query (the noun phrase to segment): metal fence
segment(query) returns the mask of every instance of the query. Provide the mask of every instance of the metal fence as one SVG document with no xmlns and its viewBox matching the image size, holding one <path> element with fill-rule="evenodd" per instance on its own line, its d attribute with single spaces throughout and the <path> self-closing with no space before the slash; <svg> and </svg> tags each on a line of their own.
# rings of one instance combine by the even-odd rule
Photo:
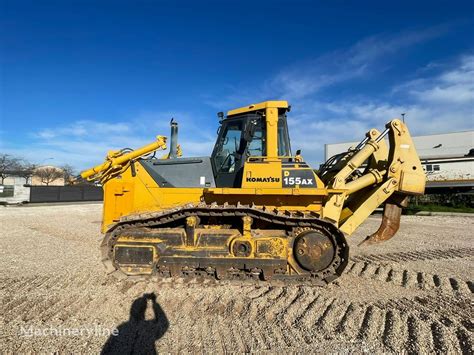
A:
<svg viewBox="0 0 474 355">
<path fill-rule="evenodd" d="M 85 201 L 103 201 L 103 192 L 102 187 L 83 185 L 85 186 L 31 186 L 30 198 L 30 202 L 62 202 Z"/>
</svg>

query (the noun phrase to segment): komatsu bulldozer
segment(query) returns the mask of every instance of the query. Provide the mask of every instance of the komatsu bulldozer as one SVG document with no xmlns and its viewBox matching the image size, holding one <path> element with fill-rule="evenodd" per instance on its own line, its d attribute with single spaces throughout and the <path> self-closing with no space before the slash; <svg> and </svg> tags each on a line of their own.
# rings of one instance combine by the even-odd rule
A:
<svg viewBox="0 0 474 355">
<path fill-rule="evenodd" d="M 266 101 L 218 114 L 220 121 L 217 140 L 210 157 L 182 157 L 177 139 L 178 125 L 171 121 L 170 152 L 156 159 L 156 151 L 166 149 L 167 137 L 160 136 L 152 143 L 136 150 L 127 149 L 109 152 L 104 163 L 81 173 L 83 178 L 101 183 L 104 189 L 102 258 L 108 272 L 120 277 L 209 277 L 217 279 L 296 280 L 324 286 L 339 277 L 348 263 L 349 249 L 346 239 L 376 209 L 384 203 L 384 212 L 379 230 L 366 239 L 366 244 L 388 240 L 398 231 L 402 207 L 406 206 L 408 196 L 424 194 L 425 175 L 407 126 L 397 118 L 388 122 L 382 132 L 372 128 L 357 146 L 333 157 L 314 171 L 303 159 L 300 151 L 292 154 L 286 116 L 291 109 L 286 101 Z"/>
</svg>

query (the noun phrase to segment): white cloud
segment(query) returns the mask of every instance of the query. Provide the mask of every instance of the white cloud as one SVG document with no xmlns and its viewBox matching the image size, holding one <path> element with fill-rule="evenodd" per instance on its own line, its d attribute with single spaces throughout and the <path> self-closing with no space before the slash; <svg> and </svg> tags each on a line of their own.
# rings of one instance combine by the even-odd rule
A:
<svg viewBox="0 0 474 355">
<path fill-rule="evenodd" d="M 431 28 L 401 32 L 396 35 L 381 34 L 365 38 L 346 48 L 327 53 L 312 59 L 298 60 L 294 62 L 272 75 L 259 86 L 252 83 L 236 83 L 220 89 L 217 96 L 205 95 L 204 102 L 217 109 L 241 106 L 269 99 L 283 99 L 288 100 L 294 104 L 299 100 L 310 97 L 338 84 L 346 83 L 358 79 L 372 80 L 378 71 L 385 70 L 387 66 L 380 68 L 380 62 L 386 62 L 386 58 L 394 58 L 394 54 L 401 50 L 421 43 L 440 36 L 447 31 L 447 26 L 439 26 Z"/>
<path fill-rule="evenodd" d="M 319 100 L 316 94 L 292 99 L 294 109 L 289 116 L 293 149 L 302 148 L 304 158 L 315 166 L 324 160 L 324 143 L 331 143 L 360 140 L 369 129 L 374 128 L 383 129 L 385 123 L 394 118 L 401 117 L 402 112 L 406 114 L 406 119 L 412 135 L 418 135 L 474 129 L 474 56 L 462 56 L 443 71 L 433 76 L 419 77 L 393 88 L 387 88 L 387 92 L 392 95 L 381 95 L 384 99 L 360 96 L 352 99 L 348 98 L 329 101 Z"/>
<path fill-rule="evenodd" d="M 410 92 L 420 100 L 436 104 L 473 104 L 474 100 L 474 55 L 461 57 L 459 66 L 453 69 L 447 71 L 436 77 L 406 84 L 406 87 L 410 88 Z"/>
<path fill-rule="evenodd" d="M 373 127 L 382 130 L 386 122 L 405 113 L 410 130 L 415 135 L 474 129 L 474 55 L 466 55 L 451 63 L 431 62 L 416 72 L 410 81 L 381 90 L 380 95 L 368 97 L 360 94 L 351 98 L 322 99 L 324 91 L 338 84 L 351 85 L 354 80 L 378 80 L 374 74 L 387 57 L 396 58 L 397 51 L 440 35 L 443 30 L 438 28 L 415 32 L 407 32 L 394 37 L 386 36 L 374 36 L 360 41 L 347 49 L 333 52 L 312 60 L 296 63 L 271 76 L 260 85 L 253 86 L 248 83 L 227 88 L 230 94 L 214 98 L 209 95 L 204 99 L 208 104 L 219 109 L 229 108 L 269 99 L 289 99 L 293 108 L 289 115 L 289 124 L 293 150 L 302 149 L 304 158 L 315 167 L 322 162 L 324 154 L 324 144 L 362 139 L 365 133 Z M 169 119 L 174 116 L 180 124 L 180 140 L 185 156 L 197 156 L 210 154 L 216 138 L 217 119 L 209 127 L 202 123 L 210 121 L 187 112 L 173 111 L 146 111 L 125 122 L 113 123 L 102 121 L 78 121 L 55 128 L 43 129 L 35 134 L 31 147 L 7 147 L 0 142 L 0 150 L 22 156 L 37 163 L 43 157 L 54 157 L 57 164 L 69 163 L 81 169 L 101 162 L 107 151 L 125 147 L 136 148 L 153 140 L 155 134 L 169 135 Z"/>
<path fill-rule="evenodd" d="M 337 87 L 348 88 L 353 82 L 362 80 L 369 82 L 378 80 L 377 75 L 391 64 L 388 58 L 392 60 L 403 50 L 444 34 L 447 28 L 442 26 L 425 30 L 400 33 L 396 36 L 382 35 L 373 36 L 360 41 L 348 48 L 328 53 L 314 59 L 297 62 L 285 68 L 271 77 L 251 92 L 247 89 L 241 97 L 236 90 L 222 101 L 230 106 L 269 99 L 289 99 L 293 109 L 289 116 L 290 133 L 294 150 L 301 148 L 306 160 L 315 166 L 324 160 L 324 144 L 362 139 L 365 133 L 372 128 L 383 129 L 386 122 L 405 113 L 411 132 L 416 135 L 474 129 L 474 55 L 466 55 L 459 58 L 452 63 L 441 63 L 432 61 L 413 74 L 412 80 L 398 85 L 383 87 L 378 94 L 369 97 L 361 93 L 348 98 L 347 95 L 330 100 L 324 99 L 326 91 Z"/>
<path fill-rule="evenodd" d="M 472 102 L 474 95 L 474 85 L 468 85 L 459 84 L 455 85 L 451 85 L 446 87 L 441 87 L 437 86 L 433 88 L 421 91 L 412 91 L 413 94 L 417 96 L 420 100 L 430 102 L 441 103 L 439 102 L 458 103 L 465 103 Z"/>
<path fill-rule="evenodd" d="M 107 122 L 88 120 L 83 120 L 52 128 L 47 128 L 31 134 L 30 145 L 16 147 L 12 145 L 7 145 L 4 140 L 0 140 L 0 151 L 18 156 L 35 163 L 40 164 L 47 158 L 53 158 L 52 160 L 48 159 L 48 163 L 56 165 L 70 164 L 79 170 L 85 169 L 97 164 L 101 163 L 109 150 L 117 150 L 127 147 L 134 149 L 149 143 L 154 140 L 157 134 L 169 137 L 169 119 L 174 116 L 180 124 L 179 141 L 185 155 L 189 156 L 210 155 L 215 139 L 214 134 L 217 127 L 203 128 L 200 124 L 200 120 L 187 113 L 179 112 L 172 114 L 168 112 L 143 112 L 126 122 Z M 166 152 L 157 152 L 158 157 Z"/>
<path fill-rule="evenodd" d="M 119 133 L 128 132 L 132 129 L 129 124 L 120 122 L 114 123 L 101 122 L 88 120 L 80 120 L 67 125 L 53 128 L 43 129 L 33 135 L 41 139 L 50 139 L 63 136 L 83 137 L 91 134 L 98 135 L 116 134 Z"/>
<path fill-rule="evenodd" d="M 348 48 L 331 52 L 310 60 L 296 62 L 286 67 L 264 83 L 261 89 L 255 91 L 253 101 L 256 101 L 255 96 L 264 99 L 271 97 L 280 97 L 292 101 L 312 95 L 322 90 L 340 83 L 371 76 L 376 72 L 375 68 L 378 61 L 403 49 L 439 36 L 444 32 L 445 28 L 440 26 L 423 30 L 402 32 L 395 36 L 383 35 L 376 35 L 360 40 Z M 233 94 L 228 96 L 229 102 L 241 101 L 241 96 Z M 244 97 L 250 96 L 247 92 Z"/>
</svg>

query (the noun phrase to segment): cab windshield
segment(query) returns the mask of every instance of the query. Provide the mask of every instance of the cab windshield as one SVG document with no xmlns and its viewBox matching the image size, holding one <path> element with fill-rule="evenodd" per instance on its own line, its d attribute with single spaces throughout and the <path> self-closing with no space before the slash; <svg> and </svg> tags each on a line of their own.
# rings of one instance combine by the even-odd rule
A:
<svg viewBox="0 0 474 355">
<path fill-rule="evenodd" d="M 244 153 L 248 157 L 262 157 L 266 156 L 266 141 L 267 137 L 265 117 L 253 114 L 244 116 L 225 122 L 222 127 L 223 130 L 216 148 L 215 155 L 215 167 L 218 173 L 233 173 L 236 169 L 236 163 Z M 278 155 L 284 157 L 291 156 L 291 152 L 287 126 L 286 117 L 280 116 L 277 133 Z M 250 125 L 254 127 L 250 130 L 252 136 L 248 137 Z"/>
</svg>

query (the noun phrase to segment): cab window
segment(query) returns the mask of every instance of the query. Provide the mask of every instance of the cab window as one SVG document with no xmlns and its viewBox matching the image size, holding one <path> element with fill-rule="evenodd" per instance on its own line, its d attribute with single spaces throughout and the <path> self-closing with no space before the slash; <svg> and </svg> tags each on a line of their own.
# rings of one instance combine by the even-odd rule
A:
<svg viewBox="0 0 474 355">
<path fill-rule="evenodd" d="M 261 157 L 265 155 L 265 149 L 266 145 L 265 140 L 266 135 L 265 132 L 265 127 L 263 119 L 258 119 L 249 124 L 255 124 L 256 126 L 252 139 L 248 147 L 248 156 L 254 156 Z"/>
<path fill-rule="evenodd" d="M 241 139 L 242 131 L 242 121 L 237 121 L 233 122 L 229 122 L 225 125 L 224 130 L 218 149 L 216 156 L 216 167 L 219 172 L 230 173 L 235 171 L 236 158 L 237 154 L 240 150 Z"/>
<path fill-rule="evenodd" d="M 286 121 L 285 119 L 280 118 L 278 121 L 278 155 L 281 156 L 291 156 L 291 152 L 289 140 L 288 131 Z"/>
</svg>

